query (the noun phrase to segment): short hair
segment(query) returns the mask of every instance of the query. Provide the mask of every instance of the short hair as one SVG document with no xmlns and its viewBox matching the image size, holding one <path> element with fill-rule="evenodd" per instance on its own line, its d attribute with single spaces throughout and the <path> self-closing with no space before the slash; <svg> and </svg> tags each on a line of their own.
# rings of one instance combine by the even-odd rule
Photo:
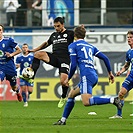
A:
<svg viewBox="0 0 133 133">
<path fill-rule="evenodd" d="M 1 23 L 0 25 L 2 28 L 4 32 L 4 27 Z"/>
<path fill-rule="evenodd" d="M 29 44 L 25 43 L 22 45 L 26 45 L 29 46 L 27 45 Z"/>
<path fill-rule="evenodd" d="M 86 29 L 85 31 L 84 25 L 80 25 L 82 26 L 79 26 L 75 28 L 74 29 L 74 36 L 80 39 L 84 39 L 86 34 Z"/>
<path fill-rule="evenodd" d="M 131 34 L 133 35 L 133 31 L 131 30 L 130 29 L 127 33 L 128 34 L 126 35 Z"/>
<path fill-rule="evenodd" d="M 54 23 L 61 22 L 59 23 L 64 24 L 64 17 L 58 17 L 54 19 Z"/>
</svg>

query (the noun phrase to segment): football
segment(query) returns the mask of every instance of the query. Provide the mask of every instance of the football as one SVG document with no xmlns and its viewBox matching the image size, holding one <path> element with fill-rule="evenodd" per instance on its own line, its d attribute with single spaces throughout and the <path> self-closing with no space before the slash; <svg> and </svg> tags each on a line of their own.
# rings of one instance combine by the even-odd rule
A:
<svg viewBox="0 0 133 133">
<path fill-rule="evenodd" d="M 23 69 L 22 72 L 22 76 L 25 78 L 32 78 L 34 76 L 34 72 L 32 68 L 28 67 L 27 67 Z"/>
</svg>

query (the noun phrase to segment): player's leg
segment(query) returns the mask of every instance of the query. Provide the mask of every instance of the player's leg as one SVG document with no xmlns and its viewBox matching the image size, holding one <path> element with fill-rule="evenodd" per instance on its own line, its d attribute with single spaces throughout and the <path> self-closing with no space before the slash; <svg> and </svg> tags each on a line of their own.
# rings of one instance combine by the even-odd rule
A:
<svg viewBox="0 0 133 133">
<path fill-rule="evenodd" d="M 93 96 L 95 97 L 92 97 L 92 89 L 97 83 L 98 78 L 96 74 L 93 75 L 88 77 L 89 76 L 84 76 L 81 78 L 82 82 L 81 86 L 80 84 L 81 94 L 82 102 L 84 106 L 100 105 L 105 104 L 112 103 L 119 107 L 120 108 L 121 108 L 120 99 L 112 97 L 113 98 L 105 98 L 97 96 L 98 97 Z"/>
<path fill-rule="evenodd" d="M 56 125 L 66 125 L 66 120 L 69 116 L 71 112 L 74 107 L 75 103 L 75 97 L 78 95 L 80 95 L 80 91 L 79 87 L 75 87 L 77 88 L 72 89 L 69 93 L 67 102 L 64 108 L 63 115 L 62 113 L 62 118 L 55 123 L 52 124 Z"/>
<path fill-rule="evenodd" d="M 28 102 L 30 98 L 31 93 L 32 95 L 33 89 L 33 84 L 30 84 L 32 85 L 28 86 Z"/>
<path fill-rule="evenodd" d="M 123 108 L 124 104 L 124 97 L 128 91 L 129 92 L 133 87 L 133 81 L 131 76 L 129 75 L 124 81 L 122 84 L 122 86 L 121 90 L 120 90 L 118 95 L 121 101 L 120 101 L 122 105 Z M 113 118 L 122 118 L 122 109 L 117 108 L 117 114 L 111 117 L 109 117 L 110 119 Z M 128 83 L 128 84 L 127 85 L 127 83 Z"/>
<path fill-rule="evenodd" d="M 50 60 L 48 55 L 47 52 L 43 51 L 39 51 L 35 53 L 34 56 L 32 64 L 32 68 L 34 72 L 34 77 L 32 78 L 34 78 L 38 69 L 40 65 L 40 60 L 41 60 L 47 63 L 48 61 L 49 63 L 49 59 Z"/>
<path fill-rule="evenodd" d="M 22 85 L 21 88 L 22 94 L 24 105 L 24 107 L 27 107 L 28 106 L 27 97 L 27 86 L 26 85 Z"/>
<path fill-rule="evenodd" d="M 127 90 L 126 88 L 122 87 L 121 90 L 120 90 L 118 95 L 120 99 L 120 101 L 122 105 L 123 108 L 124 104 L 124 97 L 128 91 Z M 117 106 L 117 114 L 111 117 L 108 118 L 112 119 L 115 118 L 113 119 L 118 118 L 122 118 L 122 107 L 120 110 Z"/>
<path fill-rule="evenodd" d="M 65 73 L 61 73 L 60 76 L 60 82 L 62 86 L 62 93 L 61 98 L 58 104 L 59 109 L 60 108 L 63 107 L 64 103 L 65 104 L 68 91 L 68 87 L 69 89 L 68 83 L 67 85 L 63 82 L 68 78 L 68 74 Z"/>
<path fill-rule="evenodd" d="M 13 76 L 7 75 L 6 76 L 6 81 L 7 79 L 10 83 L 12 90 L 16 92 L 17 98 L 20 103 L 22 101 L 22 97 L 20 92 L 20 88 L 18 84 L 17 83 L 17 75 L 16 77 L 17 72 L 16 74 L 15 71 Z"/>
</svg>

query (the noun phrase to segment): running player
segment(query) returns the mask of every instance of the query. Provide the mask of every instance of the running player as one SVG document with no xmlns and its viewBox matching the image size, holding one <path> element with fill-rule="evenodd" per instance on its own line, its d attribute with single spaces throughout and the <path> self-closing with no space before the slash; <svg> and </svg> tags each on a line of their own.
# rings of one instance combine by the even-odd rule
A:
<svg viewBox="0 0 133 133">
<path fill-rule="evenodd" d="M 98 58 L 103 60 L 107 69 L 110 83 L 114 83 L 114 76 L 112 73 L 110 63 L 108 57 L 101 52 L 94 46 L 85 41 L 84 40 L 86 33 L 86 31 L 83 25 L 81 26 L 79 26 L 74 29 L 75 42 L 70 44 L 69 47 L 70 57 L 71 61 L 71 65 L 70 70 L 69 77 L 66 81 L 66 84 L 68 84 L 68 82 L 72 77 L 78 65 L 80 76 L 80 82 L 78 86 L 72 89 L 71 90 L 69 94 L 67 102 L 61 119 L 55 123 L 53 124 L 56 125 L 66 125 L 66 120 L 74 107 L 75 101 L 75 97 L 80 94 L 81 94 L 81 97 L 83 105 L 86 106 L 98 105 L 107 104 L 111 103 L 115 105 L 119 108 L 121 109 L 121 104 L 119 99 L 117 98 L 119 97 L 114 98 L 114 97 L 109 98 L 93 97 L 92 96 L 92 91 L 93 87 L 97 84 L 98 80 L 98 76 L 95 69 L 94 68 L 93 60 L 94 56 L 98 57 Z"/>
<path fill-rule="evenodd" d="M 20 53 L 21 53 L 21 51 L 20 47 L 19 47 L 17 42 L 14 41 L 14 39 L 8 37 L 4 37 L 3 34 L 4 30 L 4 26 L 0 24 L 0 85 L 4 79 L 8 80 L 10 83 L 12 90 L 16 92 L 17 97 L 20 102 L 22 101 L 22 97 L 19 91 L 19 88 L 17 84 L 16 77 L 17 79 L 17 74 L 16 67 L 14 61 L 14 56 Z M 14 50 L 15 48 L 15 52 Z"/>
<path fill-rule="evenodd" d="M 22 70 L 26 67 L 31 67 L 31 66 L 33 59 L 33 54 L 29 53 L 28 52 L 28 44 L 24 43 L 22 47 L 22 52 L 21 54 L 17 56 L 16 61 L 16 67 L 19 68 L 20 68 L 20 77 L 22 74 Z M 22 95 L 24 104 L 24 107 L 27 107 L 28 106 L 28 102 L 30 95 L 33 91 L 33 83 L 29 83 L 29 82 L 22 78 L 20 78 L 20 86 L 22 91 Z M 27 94 L 28 91 L 28 96 Z"/>
</svg>

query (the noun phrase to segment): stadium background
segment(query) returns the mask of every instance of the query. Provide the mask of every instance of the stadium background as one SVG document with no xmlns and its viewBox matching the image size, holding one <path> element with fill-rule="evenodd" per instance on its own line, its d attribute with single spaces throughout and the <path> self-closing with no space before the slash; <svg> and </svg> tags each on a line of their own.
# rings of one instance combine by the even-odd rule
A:
<svg viewBox="0 0 133 133">
<path fill-rule="evenodd" d="M 125 53 L 129 48 L 126 41 L 126 32 L 132 28 L 132 1 L 122 0 L 120 4 L 118 0 L 52 0 L 46 1 L 48 0 L 43 0 L 43 6 L 48 5 L 48 8 L 44 8 L 42 11 L 42 15 L 47 13 L 48 18 L 42 17 L 42 24 L 37 26 L 32 24 L 32 13 L 33 9 L 31 8 L 31 4 L 34 0 L 27 0 L 27 9 L 19 10 L 20 11 L 26 11 L 25 21 L 24 25 L 20 25 L 21 18 L 18 22 L 16 26 L 12 26 L 12 22 L 9 28 L 6 24 L 6 17 L 5 10 L 2 8 L 3 0 L 0 0 L 0 23 L 5 25 L 5 36 L 12 36 L 18 43 L 19 41 L 20 47 L 24 43 L 28 43 L 31 48 L 35 47 L 39 45 L 48 38 L 49 34 L 54 31 L 52 24 L 51 18 L 53 18 L 52 20 L 57 16 L 61 16 L 65 17 L 66 23 L 66 27 L 70 29 L 79 24 L 83 24 L 86 26 L 87 32 L 86 40 L 96 46 L 110 58 L 113 71 L 114 75 L 116 71 L 120 70 L 124 62 L 125 57 Z M 59 79 L 58 70 L 42 62 L 36 76 L 34 83 L 34 91 L 31 97 L 31 100 L 58 100 L 61 93 L 61 91 L 59 83 Z M 113 95 L 117 95 L 117 94 L 126 75 L 126 73 L 119 77 L 116 77 L 115 81 L 117 81 L 112 85 L 109 84 L 106 72 L 107 72 L 105 67 L 102 61 L 95 59 L 95 66 L 97 71 L 99 75 L 99 82 L 97 86 L 93 90 L 94 95 L 108 96 Z M 16 100 L 15 94 L 12 92 L 8 82 L 6 80 L 0 87 L 0 100 Z M 126 96 L 126 100 L 131 101 L 133 94 L 133 90 Z M 31 35 L 19 35 L 19 33 L 28 33 Z M 51 46 L 45 50 L 51 51 Z M 80 97 L 77 97 L 77 100 L 80 100 Z M 72 85 L 72 82 L 69 84 Z"/>
</svg>

